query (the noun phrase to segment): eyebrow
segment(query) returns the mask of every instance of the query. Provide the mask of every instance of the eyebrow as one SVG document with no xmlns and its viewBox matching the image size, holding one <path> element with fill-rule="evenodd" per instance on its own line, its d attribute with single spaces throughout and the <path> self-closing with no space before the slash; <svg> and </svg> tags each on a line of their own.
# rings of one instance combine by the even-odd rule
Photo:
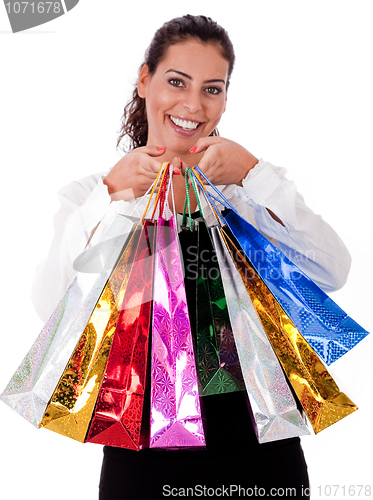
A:
<svg viewBox="0 0 373 500">
<path fill-rule="evenodd" d="M 188 79 L 192 80 L 192 77 L 189 75 L 180 71 L 172 69 L 170 69 L 165 73 L 174 72 L 183 76 Z M 212 80 L 207 80 L 203 82 L 206 83 L 213 83 L 220 82 L 224 84 L 225 84 L 225 80 L 223 79 L 210 79 Z"/>
</svg>

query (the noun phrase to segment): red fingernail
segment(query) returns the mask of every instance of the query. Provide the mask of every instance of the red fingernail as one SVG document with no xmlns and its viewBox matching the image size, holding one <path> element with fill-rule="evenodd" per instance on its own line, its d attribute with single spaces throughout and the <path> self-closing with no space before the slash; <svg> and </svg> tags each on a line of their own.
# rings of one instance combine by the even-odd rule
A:
<svg viewBox="0 0 373 500">
<path fill-rule="evenodd" d="M 176 175 L 182 175 L 179 173 L 181 172 L 177 170 L 173 170 L 173 173 Z"/>
<path fill-rule="evenodd" d="M 160 151 L 165 151 L 166 149 L 166 147 L 158 147 L 157 150 Z"/>
<path fill-rule="evenodd" d="M 197 146 L 195 146 L 188 151 L 192 153 L 193 153 L 197 150 Z"/>
</svg>

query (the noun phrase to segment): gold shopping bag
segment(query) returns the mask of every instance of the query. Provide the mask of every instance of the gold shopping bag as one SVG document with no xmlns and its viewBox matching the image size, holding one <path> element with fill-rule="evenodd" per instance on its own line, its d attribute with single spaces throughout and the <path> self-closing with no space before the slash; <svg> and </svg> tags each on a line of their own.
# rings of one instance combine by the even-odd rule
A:
<svg viewBox="0 0 373 500">
<path fill-rule="evenodd" d="M 220 231 L 233 259 L 270 342 L 294 391 L 303 407 L 315 433 L 319 432 L 354 412 L 359 408 L 342 392 L 316 353 L 299 332 L 273 295 L 246 258 L 244 253 L 233 241 L 228 228 L 224 227 Z"/>
</svg>

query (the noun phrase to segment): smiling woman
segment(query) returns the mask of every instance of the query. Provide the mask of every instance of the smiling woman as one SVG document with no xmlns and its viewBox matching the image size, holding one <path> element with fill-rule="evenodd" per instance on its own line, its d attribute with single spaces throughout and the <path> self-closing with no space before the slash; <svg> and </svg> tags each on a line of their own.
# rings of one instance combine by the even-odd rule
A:
<svg viewBox="0 0 373 500">
<path fill-rule="evenodd" d="M 166 156 L 171 160 L 180 153 L 185 155 L 195 144 L 199 138 L 209 136 L 218 124 L 224 111 L 227 97 L 226 83 L 228 76 L 228 61 L 222 57 L 221 52 L 218 47 L 212 44 L 205 44 L 194 39 L 170 46 L 165 57 L 159 64 L 153 75 L 149 74 L 148 66 L 144 65 L 141 71 L 138 86 L 139 97 L 146 99 L 147 105 L 148 137 L 147 144 L 162 145 L 167 145 L 167 151 Z"/>
<path fill-rule="evenodd" d="M 201 140 L 217 134 L 216 128 L 226 108 L 227 92 L 234 59 L 234 53 L 229 40 L 222 36 L 222 40 L 217 39 L 217 27 L 211 24 L 210 29 L 212 36 L 207 42 L 208 30 L 204 34 L 204 39 L 199 38 L 198 34 L 183 37 L 173 44 L 168 40 L 168 47 L 155 68 L 150 62 L 142 65 L 133 101 L 146 116 L 146 138 L 132 132 L 135 157 L 127 155 L 113 168 L 104 181 L 113 196 L 117 192 L 127 192 L 132 189 L 135 197 L 145 194 L 149 186 L 148 179 L 144 180 L 144 173 L 153 181 L 161 163 L 153 158 L 156 145 L 162 152 L 162 161 L 171 161 L 175 167 L 184 170 L 191 164 L 200 163 L 203 157 L 208 160 L 211 152 L 219 153 L 220 160 L 217 165 L 215 154 L 210 157 L 209 163 L 214 165 L 214 171 L 206 170 L 212 181 L 218 184 L 240 184 L 242 180 L 258 162 L 257 158 L 240 146 L 224 139 L 212 139 L 212 143 L 202 144 Z M 182 179 L 175 179 L 176 207 L 178 211 L 182 210 L 182 204 L 185 197 L 185 185 Z M 235 152 L 235 161 L 228 172 L 225 167 L 228 159 Z M 128 130 L 127 116 L 125 111 L 122 135 Z M 213 148 L 205 155 L 205 149 L 218 144 L 224 149 Z M 192 206 L 196 208 L 196 200 L 192 194 Z M 148 50 L 148 60 L 154 51 Z M 154 39 L 153 44 L 157 43 L 157 34 Z M 222 42 L 228 46 L 223 50 Z M 130 110 L 128 115 L 137 114 Z"/>
<path fill-rule="evenodd" d="M 285 177 L 286 170 L 255 157 L 243 146 L 217 135 L 217 127 L 226 107 L 229 84 L 235 58 L 231 42 L 225 30 L 207 17 L 189 15 L 166 22 L 155 34 L 146 54 L 132 98 L 125 108 L 117 147 L 125 139 L 129 141 L 129 152 L 109 171 L 90 176 L 63 188 L 60 192 L 62 207 L 55 219 L 56 233 L 48 258 L 39 267 L 33 290 L 34 303 L 43 320 L 48 318 L 73 276 L 73 261 L 84 249 L 91 234 L 98 228 L 95 234 L 96 242 L 103 235 L 113 213 L 141 215 L 147 202 L 145 194 L 156 178 L 163 162 L 172 161 L 175 173 L 182 174 L 190 164 L 197 164 L 244 218 L 268 237 L 314 281 L 326 291 L 338 289 L 345 283 L 350 267 L 350 254 L 334 230 L 308 207 L 292 182 Z M 268 495 L 270 488 L 290 488 L 297 491 L 297 498 L 309 499 L 307 468 L 298 436 L 259 445 L 252 425 L 246 393 L 241 392 L 203 397 L 207 449 L 196 451 L 161 451 L 148 448 L 138 451 L 105 446 L 100 486 L 100 499 L 152 499 L 165 497 L 164 486 L 180 489 L 202 485 L 215 489 L 231 485 L 239 485 L 243 488 L 264 488 Z M 182 175 L 175 175 L 174 180 L 176 211 L 181 212 L 185 202 L 185 182 Z M 207 223 L 213 222 L 205 211 Z"/>
</svg>

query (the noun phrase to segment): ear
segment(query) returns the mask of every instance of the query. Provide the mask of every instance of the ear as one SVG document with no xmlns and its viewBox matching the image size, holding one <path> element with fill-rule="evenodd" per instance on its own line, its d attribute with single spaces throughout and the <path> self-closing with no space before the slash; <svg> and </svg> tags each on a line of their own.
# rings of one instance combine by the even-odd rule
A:
<svg viewBox="0 0 373 500">
<path fill-rule="evenodd" d="M 150 77 L 148 67 L 145 63 L 140 72 L 137 88 L 138 94 L 141 98 L 145 98 L 146 96 L 147 85 Z"/>
</svg>

